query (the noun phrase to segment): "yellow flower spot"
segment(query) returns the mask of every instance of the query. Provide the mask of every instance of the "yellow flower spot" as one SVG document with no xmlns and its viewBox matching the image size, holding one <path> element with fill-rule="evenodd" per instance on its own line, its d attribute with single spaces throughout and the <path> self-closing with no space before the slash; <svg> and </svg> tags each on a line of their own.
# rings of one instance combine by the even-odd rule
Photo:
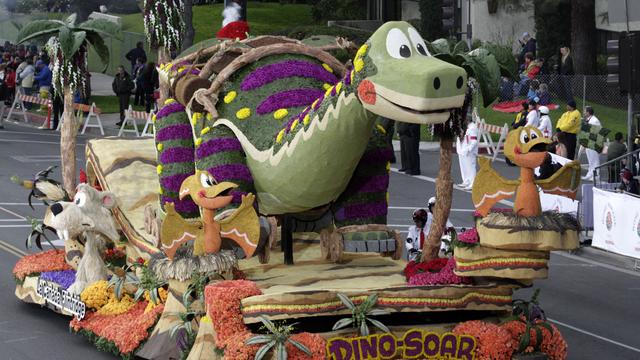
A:
<svg viewBox="0 0 640 360">
<path fill-rule="evenodd" d="M 281 143 L 285 133 L 285 130 L 283 129 L 277 134 L 276 141 L 277 143 Z"/>
<path fill-rule="evenodd" d="M 164 144 L 161 143 L 157 144 L 157 149 L 158 151 L 162 151 L 163 147 L 163 145 Z"/>
<path fill-rule="evenodd" d="M 279 120 L 282 119 L 288 115 L 288 110 L 283 108 L 275 111 L 273 115 L 275 119 Z"/>
<path fill-rule="evenodd" d="M 355 75 L 353 71 L 350 73 L 350 83 L 353 84 L 354 79 L 354 75 Z"/>
<path fill-rule="evenodd" d="M 158 117 L 154 114 L 152 117 L 152 122 L 156 122 L 157 118 Z"/>
<path fill-rule="evenodd" d="M 161 165 L 157 165 L 156 171 L 157 169 L 157 174 L 161 174 L 163 169 L 163 166 Z"/>
<path fill-rule="evenodd" d="M 361 59 L 359 58 L 354 61 L 354 68 L 356 72 L 360 72 L 364 67 L 364 61 Z"/>
<path fill-rule="evenodd" d="M 323 84 L 323 89 L 325 90 L 329 90 L 332 86 L 330 84 L 326 83 Z"/>
<path fill-rule="evenodd" d="M 325 70 L 329 72 L 333 73 L 333 70 L 328 64 L 324 63 L 322 65 Z"/>
<path fill-rule="evenodd" d="M 184 71 L 186 69 L 184 66 L 177 69 L 179 70 L 176 71 L 180 72 Z"/>
<path fill-rule="evenodd" d="M 368 45 L 367 44 L 363 44 L 358 50 L 356 54 L 356 57 L 361 57 L 365 55 L 368 49 Z"/>
<path fill-rule="evenodd" d="M 379 123 L 378 125 L 377 123 L 376 128 L 381 134 L 386 135 L 386 131 Z"/>
<path fill-rule="evenodd" d="M 312 108 L 315 108 L 319 100 L 320 99 L 316 99 L 312 104 Z"/>
<path fill-rule="evenodd" d="M 158 192 L 161 196 L 163 193 L 163 189 L 160 187 L 158 191 Z"/>
<path fill-rule="evenodd" d="M 243 120 L 251 116 L 251 111 L 250 109 L 245 107 L 241 109 L 236 112 L 236 117 L 241 120 Z"/>
<path fill-rule="evenodd" d="M 206 127 L 202 129 L 200 133 L 202 134 L 200 135 L 204 135 L 208 133 L 211 129 L 210 127 Z"/>
<path fill-rule="evenodd" d="M 168 98 L 170 99 L 165 100 L 164 105 L 168 105 L 174 103 L 175 101 L 176 100 L 172 98 Z"/>
<path fill-rule="evenodd" d="M 389 202 L 389 197 L 390 199 L 389 192 L 387 192 L 386 195 L 386 199 L 387 205 Z"/>
<path fill-rule="evenodd" d="M 195 146 L 200 146 L 202 142 L 202 138 L 196 138 L 195 141 Z"/>
<path fill-rule="evenodd" d="M 389 172 L 391 168 L 391 163 L 389 162 L 387 162 L 386 167 L 387 172 Z"/>
<path fill-rule="evenodd" d="M 195 114 L 194 112 L 192 116 L 191 123 L 194 127 L 198 121 L 202 118 L 202 113 L 196 112 Z"/>
<path fill-rule="evenodd" d="M 303 123 L 305 126 L 309 124 L 310 120 L 310 115 L 308 114 L 306 114 L 303 119 Z"/>
<path fill-rule="evenodd" d="M 325 93 L 325 97 L 329 97 L 334 87 L 333 85 L 331 88 L 327 89 Z"/>
<path fill-rule="evenodd" d="M 343 82 L 340 82 L 335 86 L 336 90 L 336 94 L 339 94 L 342 89 L 343 84 L 341 83 Z"/>
<path fill-rule="evenodd" d="M 227 104 L 231 103 L 236 97 L 237 96 L 237 92 L 235 91 L 230 91 L 230 92 L 226 94 L 223 100 Z"/>
<path fill-rule="evenodd" d="M 294 131 L 294 130 L 297 126 L 299 122 L 299 119 L 297 119 L 293 121 L 290 128 L 290 131 Z"/>
<path fill-rule="evenodd" d="M 201 324 L 202 323 L 211 323 L 211 319 L 206 315 L 204 316 L 200 319 Z"/>
<path fill-rule="evenodd" d="M 211 113 L 207 113 L 206 116 L 207 121 L 209 121 L 213 120 L 213 117 Z"/>
</svg>

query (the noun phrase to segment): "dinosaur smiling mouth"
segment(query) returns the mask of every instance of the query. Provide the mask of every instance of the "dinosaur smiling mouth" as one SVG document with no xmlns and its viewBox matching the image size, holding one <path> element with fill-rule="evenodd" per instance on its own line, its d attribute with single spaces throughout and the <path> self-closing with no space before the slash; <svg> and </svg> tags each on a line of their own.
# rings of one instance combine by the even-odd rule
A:
<svg viewBox="0 0 640 360">
<path fill-rule="evenodd" d="M 447 108 L 428 110 L 419 110 L 404 106 L 397 103 L 383 96 L 378 93 L 375 94 L 392 105 L 399 108 L 404 111 L 415 114 L 419 115 L 423 115 L 439 113 L 448 113 L 456 109 L 454 108 Z"/>
</svg>

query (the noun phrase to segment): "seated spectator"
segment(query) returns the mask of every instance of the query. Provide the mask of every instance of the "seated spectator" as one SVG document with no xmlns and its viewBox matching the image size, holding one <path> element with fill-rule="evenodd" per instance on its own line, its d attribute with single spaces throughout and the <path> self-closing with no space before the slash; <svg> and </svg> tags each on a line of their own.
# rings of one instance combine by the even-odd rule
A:
<svg viewBox="0 0 640 360">
<path fill-rule="evenodd" d="M 620 172 L 621 182 L 620 186 L 618 188 L 619 191 L 628 193 L 636 195 L 640 195 L 640 191 L 639 187 L 638 182 L 633 176 L 632 172 L 628 169 L 625 168 Z"/>
<path fill-rule="evenodd" d="M 614 141 L 608 145 L 607 154 L 607 162 L 608 162 L 620 157 L 626 153 L 627 149 L 626 145 L 623 140 L 623 135 L 621 132 L 617 132 L 614 136 Z M 613 163 L 608 166 L 609 178 L 609 183 L 615 183 L 620 182 L 619 174 L 619 170 L 622 166 L 622 162 L 620 160 L 614 163 Z"/>
<path fill-rule="evenodd" d="M 502 77 L 501 79 L 500 90 L 500 102 L 510 101 L 513 100 L 513 83 L 506 77 Z"/>
<path fill-rule="evenodd" d="M 540 84 L 539 81 L 534 79 L 535 80 L 531 80 L 529 84 L 529 90 L 527 96 L 527 100 L 530 100 L 528 101 L 534 100 L 537 96 L 537 92 L 539 88 Z"/>
<path fill-rule="evenodd" d="M 522 103 L 522 108 L 518 114 L 517 114 L 515 119 L 511 126 L 512 129 L 516 129 L 525 125 L 527 121 L 527 117 L 529 109 L 529 105 L 526 101 Z"/>
<path fill-rule="evenodd" d="M 566 133 L 562 132 L 557 132 L 552 139 L 554 140 L 555 146 L 555 151 L 554 153 L 559 156 L 561 156 L 567 158 L 567 153 L 568 155 L 567 149 L 565 144 L 566 140 Z"/>
<path fill-rule="evenodd" d="M 538 127 L 540 122 L 539 118 L 539 114 L 537 109 L 537 105 L 536 101 L 532 99 L 533 100 L 529 100 L 528 105 L 528 113 L 526 117 L 526 122 L 525 126 L 527 126 Z"/>
<path fill-rule="evenodd" d="M 549 105 L 551 102 L 551 95 L 549 92 L 548 85 L 545 83 L 543 83 L 539 85 L 539 89 L 536 91 L 536 95 L 539 99 L 538 104 L 541 105 Z"/>
</svg>

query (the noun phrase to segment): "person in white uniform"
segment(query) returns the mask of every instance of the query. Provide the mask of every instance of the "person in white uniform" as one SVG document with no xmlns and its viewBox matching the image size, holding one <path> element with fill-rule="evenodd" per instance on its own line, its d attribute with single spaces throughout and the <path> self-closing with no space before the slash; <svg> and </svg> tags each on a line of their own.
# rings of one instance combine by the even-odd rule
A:
<svg viewBox="0 0 640 360">
<path fill-rule="evenodd" d="M 594 173 L 596 169 L 600 164 L 600 160 L 598 152 L 592 149 L 585 149 L 588 161 L 588 171 L 586 175 L 582 178 L 583 180 L 592 181 L 594 180 Z M 601 122 L 599 120 L 594 114 L 594 109 L 590 106 L 585 106 L 585 120 L 589 125 L 596 126 L 601 126 Z"/>
<path fill-rule="evenodd" d="M 549 108 L 546 106 L 540 106 L 539 109 L 540 115 L 540 119 L 538 129 L 542 132 L 543 136 L 547 138 L 551 138 L 553 134 L 552 122 L 549 116 Z"/>
<path fill-rule="evenodd" d="M 413 213 L 413 220 L 415 225 L 409 227 L 405 245 L 407 252 L 408 260 L 419 260 L 421 256 L 424 244 L 427 240 L 427 238 L 430 228 L 429 215 L 425 209 L 416 209 Z"/>
<path fill-rule="evenodd" d="M 537 104 L 535 100 L 530 100 L 528 104 L 529 107 L 529 111 L 526 118 L 527 120 L 525 127 L 526 126 L 538 127 L 539 125 L 539 116 L 537 108 Z"/>
<path fill-rule="evenodd" d="M 223 18 L 222 27 L 224 27 L 229 23 L 241 20 L 241 12 L 242 8 L 237 2 L 233 1 L 227 5 L 224 9 L 222 13 Z"/>
<path fill-rule="evenodd" d="M 476 165 L 478 150 L 478 130 L 477 125 L 472 118 L 467 127 L 465 134 L 462 139 L 458 138 L 456 140 L 456 149 L 458 156 L 462 179 L 464 181 L 459 186 L 466 190 L 470 190 L 476 175 Z"/>
<path fill-rule="evenodd" d="M 436 202 L 436 197 L 431 197 L 428 201 L 428 210 L 430 215 L 427 221 L 426 228 L 430 229 L 434 216 L 434 209 Z M 451 240 L 451 231 L 455 230 L 453 224 L 447 218 L 445 231 L 443 235 L 443 239 Z M 449 248 L 446 242 L 441 241 L 441 245 L 440 249 L 444 254 Z"/>
</svg>

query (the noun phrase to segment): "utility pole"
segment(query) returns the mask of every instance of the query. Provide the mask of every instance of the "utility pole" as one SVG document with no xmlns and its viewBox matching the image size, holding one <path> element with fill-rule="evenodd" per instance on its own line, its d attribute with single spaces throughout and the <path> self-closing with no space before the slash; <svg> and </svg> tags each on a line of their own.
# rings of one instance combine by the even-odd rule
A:
<svg viewBox="0 0 640 360">
<path fill-rule="evenodd" d="M 469 49 L 471 49 L 472 43 L 472 26 L 470 18 L 471 18 L 471 0 L 467 0 L 468 6 L 468 10 L 467 17 L 468 19 L 466 33 L 467 44 Z"/>
<path fill-rule="evenodd" d="M 633 112 L 634 86 L 631 86 L 627 95 L 628 101 L 627 126 L 628 135 L 627 144 L 627 149 L 630 153 L 633 149 L 633 142 L 634 138 L 633 133 Z M 631 72 L 630 83 L 637 79 L 635 72 L 640 70 L 636 68 L 636 57 L 640 55 L 640 51 L 636 47 L 640 42 L 632 40 L 631 43 L 632 48 L 630 52 Z M 629 15 L 628 0 L 625 0 L 625 10 L 627 34 L 630 34 L 629 21 Z M 629 157 L 627 160 L 631 171 L 633 167 L 631 164 L 633 158 Z"/>
</svg>

